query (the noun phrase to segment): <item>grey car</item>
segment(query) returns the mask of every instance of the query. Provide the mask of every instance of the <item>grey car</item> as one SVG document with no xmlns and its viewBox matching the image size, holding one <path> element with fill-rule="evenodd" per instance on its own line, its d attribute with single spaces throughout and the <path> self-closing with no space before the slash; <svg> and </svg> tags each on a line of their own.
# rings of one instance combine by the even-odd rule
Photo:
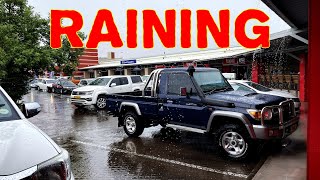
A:
<svg viewBox="0 0 320 180">
<path fill-rule="evenodd" d="M 42 110 L 38 103 L 27 103 L 23 105 L 22 112 L 4 90 L 0 86 L 0 150 L 1 154 L 0 159 L 0 180 L 15 179 L 35 179 L 40 180 L 44 179 L 65 180 L 70 180 L 74 179 L 71 169 L 70 162 L 70 158 L 68 152 L 59 146 L 43 132 L 32 124 L 26 119 L 35 116 Z"/>
</svg>

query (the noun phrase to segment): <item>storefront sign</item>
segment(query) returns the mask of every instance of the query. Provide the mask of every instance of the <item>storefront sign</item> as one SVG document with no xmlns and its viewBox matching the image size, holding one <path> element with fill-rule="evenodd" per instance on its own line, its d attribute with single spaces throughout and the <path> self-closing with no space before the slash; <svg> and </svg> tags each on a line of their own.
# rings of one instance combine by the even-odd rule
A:
<svg viewBox="0 0 320 180">
<path fill-rule="evenodd" d="M 229 64 L 227 65 L 237 64 L 237 60 L 235 59 L 225 59 L 223 64 Z"/>
<path fill-rule="evenodd" d="M 136 62 L 136 60 L 125 60 L 120 62 L 122 63 L 120 64 L 135 64 Z"/>
<path fill-rule="evenodd" d="M 155 69 L 167 68 L 166 67 L 165 65 L 155 65 Z"/>
<path fill-rule="evenodd" d="M 192 66 L 197 67 L 197 63 L 195 62 L 192 62 L 188 63 L 184 63 L 184 67 L 187 67 Z"/>
</svg>

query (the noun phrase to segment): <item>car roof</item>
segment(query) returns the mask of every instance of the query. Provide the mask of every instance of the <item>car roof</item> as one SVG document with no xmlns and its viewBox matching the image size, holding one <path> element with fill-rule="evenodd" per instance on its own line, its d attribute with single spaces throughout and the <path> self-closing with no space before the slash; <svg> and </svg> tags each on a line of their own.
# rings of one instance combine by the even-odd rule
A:
<svg viewBox="0 0 320 180">
<path fill-rule="evenodd" d="M 244 80 L 228 80 L 229 83 L 245 83 L 250 82 L 252 81 Z"/>
<path fill-rule="evenodd" d="M 188 68 L 186 67 L 182 67 L 184 68 L 166 68 L 162 69 L 162 72 L 167 72 L 176 71 L 187 72 Z M 216 68 L 212 68 L 202 67 L 195 67 L 195 71 L 197 72 L 210 71 L 214 70 L 215 71 L 220 71 Z"/>
<path fill-rule="evenodd" d="M 127 77 L 138 76 L 140 75 L 114 75 L 110 76 L 102 76 L 97 78 L 118 78 L 121 77 L 119 78 L 123 77 Z"/>
</svg>

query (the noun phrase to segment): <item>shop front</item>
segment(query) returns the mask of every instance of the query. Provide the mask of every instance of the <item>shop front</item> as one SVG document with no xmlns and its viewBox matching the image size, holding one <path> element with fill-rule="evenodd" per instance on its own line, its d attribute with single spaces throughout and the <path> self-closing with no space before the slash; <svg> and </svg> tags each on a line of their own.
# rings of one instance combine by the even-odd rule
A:
<svg viewBox="0 0 320 180">
<path fill-rule="evenodd" d="M 240 57 L 242 58 L 232 58 L 224 59 L 222 65 L 222 72 L 225 73 L 234 73 L 236 77 L 236 79 L 241 80 L 246 80 L 250 78 L 251 70 L 251 63 L 244 57 Z"/>
</svg>

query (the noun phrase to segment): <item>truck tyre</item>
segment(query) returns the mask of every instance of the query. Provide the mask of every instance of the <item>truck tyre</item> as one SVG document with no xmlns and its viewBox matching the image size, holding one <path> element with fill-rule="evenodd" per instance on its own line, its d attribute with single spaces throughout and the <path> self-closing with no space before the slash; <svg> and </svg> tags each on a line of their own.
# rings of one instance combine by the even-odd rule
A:
<svg viewBox="0 0 320 180">
<path fill-rule="evenodd" d="M 52 90 L 49 88 L 47 88 L 47 92 L 50 93 L 52 93 Z"/>
<path fill-rule="evenodd" d="M 138 137 L 143 133 L 144 129 L 144 125 L 143 123 L 138 117 L 135 113 L 129 111 L 124 115 L 123 124 L 124 130 L 126 134 L 130 137 Z"/>
<path fill-rule="evenodd" d="M 215 138 L 215 142 L 217 145 L 219 149 L 220 154 L 225 157 L 235 160 L 241 160 L 247 158 L 250 153 L 254 147 L 253 143 L 247 131 L 239 125 L 235 124 L 224 124 L 218 129 Z"/>
<path fill-rule="evenodd" d="M 106 97 L 101 95 L 99 96 L 98 96 L 95 106 L 97 109 L 102 110 L 106 108 L 107 104 Z"/>
</svg>

